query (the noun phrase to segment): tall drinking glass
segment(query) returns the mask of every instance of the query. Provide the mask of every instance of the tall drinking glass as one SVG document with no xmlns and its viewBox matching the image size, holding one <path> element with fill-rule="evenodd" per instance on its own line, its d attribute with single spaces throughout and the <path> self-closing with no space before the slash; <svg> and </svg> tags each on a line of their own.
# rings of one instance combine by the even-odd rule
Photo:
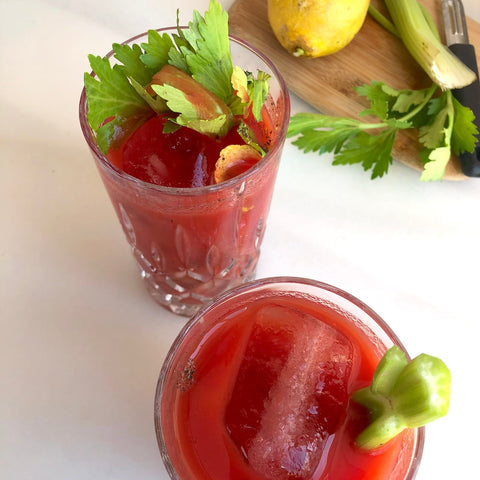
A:
<svg viewBox="0 0 480 480">
<path fill-rule="evenodd" d="M 315 480 L 375 479 L 380 480 L 413 480 L 423 452 L 424 428 L 408 429 L 373 452 L 362 450 L 354 445 L 355 438 L 365 427 L 369 414 L 349 398 L 353 392 L 368 385 L 379 360 L 389 347 L 396 345 L 405 350 L 395 333 L 372 309 L 351 295 L 335 287 L 316 281 L 300 278 L 280 277 L 253 281 L 224 294 L 196 314 L 184 327 L 173 344 L 162 367 L 156 391 L 154 413 L 156 432 L 162 458 L 172 480 L 288 480 L 292 478 Z"/>
<path fill-rule="evenodd" d="M 254 278 L 266 225 L 271 199 L 290 115 L 290 105 L 288 91 L 280 74 L 270 60 L 257 50 L 240 39 L 230 36 L 230 41 L 233 63 L 255 74 L 259 70 L 270 74 L 270 91 L 265 106 L 272 127 L 268 133 L 270 144 L 267 154 L 254 166 L 246 172 L 224 182 L 209 186 L 190 188 L 177 188 L 153 185 L 132 177 L 110 163 L 97 146 L 95 137 L 87 122 L 87 103 L 84 89 L 80 101 L 80 123 L 95 162 L 149 292 L 158 303 L 175 313 L 189 316 L 220 293 Z M 147 34 L 142 34 L 125 42 L 127 45 L 147 41 Z M 157 30 L 160 34 L 176 32 L 176 27 Z"/>
</svg>

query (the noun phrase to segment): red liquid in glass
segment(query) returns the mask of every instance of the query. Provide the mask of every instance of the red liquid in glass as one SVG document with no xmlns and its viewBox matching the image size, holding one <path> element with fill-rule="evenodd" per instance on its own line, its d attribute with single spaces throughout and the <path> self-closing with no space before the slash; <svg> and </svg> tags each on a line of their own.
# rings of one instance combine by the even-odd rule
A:
<svg viewBox="0 0 480 480">
<path fill-rule="evenodd" d="M 215 184 L 213 176 L 216 162 L 222 149 L 229 145 L 245 145 L 244 141 L 238 133 L 235 127 L 231 129 L 225 137 L 219 139 L 202 134 L 194 130 L 184 127 L 170 133 L 163 133 L 164 126 L 168 119 L 168 115 L 158 115 L 149 119 L 131 134 L 117 150 L 111 150 L 108 155 L 110 162 L 130 175 L 148 183 L 170 187 L 187 188 L 198 187 Z M 264 122 L 256 123 L 251 116 L 246 120 L 259 136 L 259 141 L 264 147 L 268 142 L 265 132 Z M 233 176 L 239 175 L 254 165 L 247 157 L 242 167 L 237 168 Z"/>
<path fill-rule="evenodd" d="M 254 275 L 269 209 L 281 152 L 280 147 L 260 160 L 261 166 L 246 178 L 217 184 L 211 189 L 215 163 L 220 150 L 229 143 L 244 143 L 234 128 L 223 140 L 214 139 L 183 127 L 173 133 L 163 134 L 164 116 L 155 116 L 134 131 L 118 149 L 110 152 L 108 156 L 109 163 L 132 176 L 122 176 L 99 163 L 100 172 L 117 214 L 149 290 L 160 303 L 169 306 L 173 300 L 194 309 L 225 290 L 249 279 Z M 280 131 L 280 126 L 269 119 L 279 117 L 274 104 L 272 111 L 263 110 L 263 122 L 254 123 L 250 117 L 246 121 L 255 132 L 260 144 L 267 150 Z M 248 160 L 234 172 L 227 171 L 228 177 L 239 174 L 253 165 Z M 176 189 L 156 188 L 157 185 L 182 188 Z M 144 182 L 133 182 L 132 175 Z"/>
<path fill-rule="evenodd" d="M 311 307 L 307 302 L 290 297 L 256 301 L 214 321 L 216 325 L 206 334 L 202 334 L 201 345 L 186 354 L 184 368 L 177 376 L 168 378 L 164 393 L 168 410 L 162 411 L 165 441 L 174 465 L 182 480 L 311 480 L 384 480 L 391 479 L 405 438 L 401 435 L 373 453 L 363 452 L 354 445 L 354 439 L 366 425 L 368 412 L 348 399 L 353 391 L 369 384 L 379 358 L 372 350 L 370 341 L 336 312 L 325 307 Z M 195 342 L 193 329 L 190 342 Z"/>
</svg>

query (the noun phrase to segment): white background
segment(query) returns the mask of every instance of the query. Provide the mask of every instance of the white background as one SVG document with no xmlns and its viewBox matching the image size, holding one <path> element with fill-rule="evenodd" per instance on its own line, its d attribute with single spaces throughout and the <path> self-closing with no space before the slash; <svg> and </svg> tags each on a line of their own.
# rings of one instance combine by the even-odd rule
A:
<svg viewBox="0 0 480 480">
<path fill-rule="evenodd" d="M 170 314 L 153 302 L 144 289 L 118 223 L 91 158 L 78 124 L 78 102 L 89 53 L 104 54 L 112 44 L 146 30 L 175 24 L 178 6 L 182 24 L 190 19 L 193 7 L 204 13 L 209 0 L 0 0 L 0 383 L 0 480 L 167 479 L 157 447 L 153 423 L 153 397 L 160 368 L 169 346 L 186 319 Z M 371 306 L 393 327 L 413 357 L 423 351 L 443 358 L 451 370 L 454 381 L 449 415 L 428 427 L 425 452 L 417 480 L 473 478 L 478 474 L 479 389 L 478 374 L 479 337 L 480 179 L 422 184 L 418 173 L 396 162 L 386 177 L 372 182 L 360 167 L 332 167 L 330 157 L 301 153 L 287 141 L 283 156 L 257 276 L 290 275 L 310 277 L 344 288 Z M 477 0 L 464 0 L 468 14 L 480 22 L 480 7 Z M 292 113 L 311 110 L 306 104 L 292 96 Z M 234 0 L 222 0 L 227 8 Z"/>
</svg>

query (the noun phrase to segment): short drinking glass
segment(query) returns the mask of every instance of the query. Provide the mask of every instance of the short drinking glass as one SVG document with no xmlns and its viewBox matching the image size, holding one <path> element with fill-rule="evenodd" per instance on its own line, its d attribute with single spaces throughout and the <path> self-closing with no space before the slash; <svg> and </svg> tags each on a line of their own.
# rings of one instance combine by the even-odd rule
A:
<svg viewBox="0 0 480 480">
<path fill-rule="evenodd" d="M 386 350 L 395 344 L 405 350 L 396 335 L 374 311 L 353 296 L 335 287 L 316 281 L 299 278 L 281 277 L 253 281 L 222 295 L 195 315 L 184 327 L 172 346 L 162 367 L 156 391 L 154 413 L 157 438 L 164 464 L 172 480 L 292 480 L 346 480 L 413 480 L 423 451 L 424 428 L 406 430 L 372 453 L 355 447 L 354 440 L 368 422 L 368 412 L 350 399 L 353 392 L 370 384 L 375 368 Z"/>
</svg>

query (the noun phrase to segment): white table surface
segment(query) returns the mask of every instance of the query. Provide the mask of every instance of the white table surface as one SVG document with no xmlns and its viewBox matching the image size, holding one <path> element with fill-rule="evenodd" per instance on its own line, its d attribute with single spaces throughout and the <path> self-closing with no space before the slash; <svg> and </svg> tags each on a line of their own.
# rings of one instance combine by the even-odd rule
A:
<svg viewBox="0 0 480 480">
<path fill-rule="evenodd" d="M 153 422 L 153 397 L 160 368 L 169 346 L 186 319 L 170 314 L 151 300 L 143 285 L 80 130 L 77 109 L 88 53 L 104 54 L 114 41 L 121 41 L 145 30 L 175 24 L 177 6 L 182 21 L 189 21 L 193 7 L 204 13 L 209 0 L 100 0 L 0 0 L 0 214 L 2 230 L 0 241 L 0 478 L 7 480 L 167 479 L 157 447 Z M 479 390 L 478 375 L 478 323 L 480 215 L 480 179 L 423 184 L 415 171 L 395 162 L 386 178 L 374 181 L 359 167 L 332 167 L 330 156 L 305 155 L 286 142 L 257 276 L 290 275 L 310 277 L 341 287 L 365 301 L 393 327 L 413 357 L 423 351 L 441 357 L 450 367 L 454 381 L 449 415 L 427 427 L 426 447 L 417 480 L 474 478 L 478 472 Z M 479 0 L 464 0 L 467 13 L 480 22 Z M 311 110 L 306 104 L 292 96 L 292 113 Z M 234 0 L 222 0 L 227 8 Z"/>
</svg>

